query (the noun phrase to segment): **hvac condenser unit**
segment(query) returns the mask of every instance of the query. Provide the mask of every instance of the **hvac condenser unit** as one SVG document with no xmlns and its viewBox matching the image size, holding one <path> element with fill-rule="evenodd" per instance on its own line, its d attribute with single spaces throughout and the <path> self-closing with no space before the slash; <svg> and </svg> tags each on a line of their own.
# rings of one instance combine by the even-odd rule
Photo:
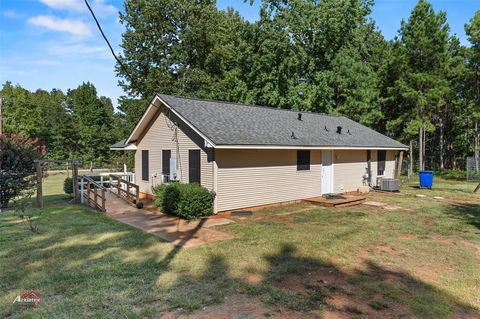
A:
<svg viewBox="0 0 480 319">
<path fill-rule="evenodd" d="M 398 179 L 384 178 L 383 177 L 380 181 L 380 189 L 383 191 L 389 191 L 394 192 L 399 191 L 399 184 L 400 184 Z"/>
</svg>

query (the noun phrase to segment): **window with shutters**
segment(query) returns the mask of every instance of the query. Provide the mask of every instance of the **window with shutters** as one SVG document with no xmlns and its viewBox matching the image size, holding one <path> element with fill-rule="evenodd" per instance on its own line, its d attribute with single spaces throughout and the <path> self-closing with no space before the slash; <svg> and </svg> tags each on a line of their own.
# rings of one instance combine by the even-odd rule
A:
<svg viewBox="0 0 480 319">
<path fill-rule="evenodd" d="M 149 151 L 147 150 L 142 150 L 142 180 L 145 181 L 149 181 Z"/>
<path fill-rule="evenodd" d="M 189 183 L 201 183 L 201 175 L 200 156 L 200 150 L 189 150 Z"/>
</svg>

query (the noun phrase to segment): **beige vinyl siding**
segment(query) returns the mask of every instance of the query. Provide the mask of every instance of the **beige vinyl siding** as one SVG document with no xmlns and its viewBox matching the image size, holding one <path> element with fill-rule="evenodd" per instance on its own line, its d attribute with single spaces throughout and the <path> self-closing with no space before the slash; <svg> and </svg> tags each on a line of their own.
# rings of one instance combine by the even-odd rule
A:
<svg viewBox="0 0 480 319">
<path fill-rule="evenodd" d="M 386 159 L 384 177 L 387 178 L 394 178 L 395 172 L 395 152 L 391 150 L 390 150 L 386 152 Z"/>
<path fill-rule="evenodd" d="M 387 150 L 386 153 L 386 159 L 384 175 L 381 177 L 388 178 L 394 178 L 395 168 L 395 151 L 391 150 Z M 378 186 L 377 183 L 377 172 L 378 164 L 377 160 L 378 158 L 377 154 L 377 150 L 372 150 L 371 153 L 372 157 L 371 155 L 372 182 L 373 186 Z"/>
<path fill-rule="evenodd" d="M 135 174 L 136 182 L 140 187 L 140 192 L 152 194 L 151 187 L 161 183 L 162 161 L 162 150 L 171 150 L 171 157 L 177 157 L 177 148 L 175 140 L 175 132 L 169 127 L 173 127 L 173 123 L 166 115 L 166 109 L 162 107 L 162 110 L 158 117 L 147 130 L 144 136 L 137 144 L 137 148 L 135 156 Z M 207 188 L 213 191 L 213 155 L 208 153 L 213 153 L 213 150 L 204 148 L 203 140 L 185 124 L 171 115 L 173 121 L 177 122 L 179 126 L 178 133 L 179 154 L 180 159 L 178 172 L 180 173 L 181 182 L 188 183 L 189 178 L 188 173 L 188 151 L 191 149 L 201 149 L 201 184 Z M 149 181 L 142 181 L 142 150 L 149 150 Z M 156 173 L 157 179 L 151 176 Z"/>
<path fill-rule="evenodd" d="M 334 182 L 334 192 L 338 193 L 356 191 L 360 186 L 367 185 L 367 180 L 364 184 L 364 176 L 367 171 L 367 150 L 334 150 L 333 168 L 334 172 L 333 174 Z"/>
<path fill-rule="evenodd" d="M 310 170 L 302 171 L 297 171 L 297 150 L 216 150 L 215 159 L 218 167 L 216 175 L 217 211 L 221 211 L 269 204 L 306 198 L 321 195 L 321 159 L 319 150 L 311 150 L 310 155 Z"/>
</svg>

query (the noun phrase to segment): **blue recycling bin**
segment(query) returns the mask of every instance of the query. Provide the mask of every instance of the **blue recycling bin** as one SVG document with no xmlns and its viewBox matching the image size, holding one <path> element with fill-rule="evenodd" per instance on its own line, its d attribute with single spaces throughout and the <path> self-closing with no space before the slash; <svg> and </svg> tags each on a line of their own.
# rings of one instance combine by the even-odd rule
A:
<svg viewBox="0 0 480 319">
<path fill-rule="evenodd" d="M 419 174 L 420 188 L 427 188 L 431 189 L 433 184 L 433 178 L 434 172 L 432 171 L 420 171 Z"/>
</svg>

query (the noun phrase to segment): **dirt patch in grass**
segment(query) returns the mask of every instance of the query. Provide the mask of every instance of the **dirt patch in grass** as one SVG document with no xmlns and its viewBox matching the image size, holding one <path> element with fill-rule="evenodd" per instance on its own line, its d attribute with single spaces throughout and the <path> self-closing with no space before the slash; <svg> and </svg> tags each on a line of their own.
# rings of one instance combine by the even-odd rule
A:
<svg viewBox="0 0 480 319">
<path fill-rule="evenodd" d="M 476 253 L 476 255 L 480 256 L 480 243 L 473 242 L 465 240 L 456 240 L 452 238 L 446 237 L 439 234 L 432 234 L 431 237 L 432 241 L 446 245 L 453 246 L 463 245 L 463 246 L 474 249 Z"/>
<path fill-rule="evenodd" d="M 412 234 L 400 234 L 399 238 L 402 239 L 413 239 L 417 238 L 417 236 Z"/>
<path fill-rule="evenodd" d="M 235 294 L 225 298 L 225 301 L 220 304 L 208 306 L 189 314 L 183 314 L 181 310 L 166 313 L 159 318 L 164 319 L 183 318 L 214 319 L 248 318 L 300 318 L 313 318 L 313 316 L 304 312 L 294 311 L 278 307 L 266 307 L 259 299 L 243 294 Z"/>
<path fill-rule="evenodd" d="M 250 284 L 258 284 L 262 282 L 263 278 L 261 275 L 257 274 L 250 274 L 246 277 L 246 281 Z"/>
<path fill-rule="evenodd" d="M 360 283 L 367 282 L 375 282 L 380 285 L 388 285 L 389 280 L 394 280 L 386 276 L 380 279 L 375 277 L 369 278 L 348 274 L 339 270 L 334 267 L 323 267 L 319 269 L 301 274 L 283 276 L 281 279 L 272 279 L 271 284 L 282 289 L 288 289 L 306 297 L 314 291 L 322 295 L 318 302 L 314 307 L 322 312 L 323 318 L 335 318 L 335 319 L 356 317 L 363 318 L 396 318 L 409 317 L 410 313 L 407 305 L 401 303 L 386 299 L 387 292 L 383 295 L 376 293 L 370 295 L 365 293 L 364 288 Z M 360 268 L 368 268 L 368 264 Z"/>
<path fill-rule="evenodd" d="M 397 254 L 397 252 L 393 247 L 386 245 L 379 245 L 375 248 L 380 252 L 382 253 L 393 254 Z"/>
</svg>

